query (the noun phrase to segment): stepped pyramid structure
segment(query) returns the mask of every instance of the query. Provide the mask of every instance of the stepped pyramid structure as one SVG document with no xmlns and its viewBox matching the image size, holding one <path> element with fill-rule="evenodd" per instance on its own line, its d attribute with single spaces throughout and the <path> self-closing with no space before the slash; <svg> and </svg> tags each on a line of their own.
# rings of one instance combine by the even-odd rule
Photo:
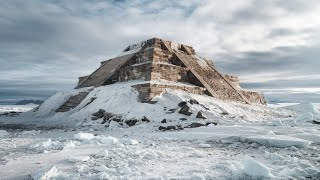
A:
<svg viewBox="0 0 320 180">
<path fill-rule="evenodd" d="M 141 102 L 147 102 L 152 103 L 154 97 L 164 92 L 167 88 L 181 90 L 196 94 L 206 94 L 220 99 L 236 101 L 250 104 L 254 103 L 266 105 L 263 95 L 257 92 L 244 91 L 239 85 L 239 79 L 235 76 L 228 75 L 220 73 L 214 66 L 212 61 L 199 57 L 191 46 L 189 46 L 157 38 L 153 38 L 140 43 L 128 46 L 118 57 L 101 62 L 101 66 L 91 74 L 83 77 L 79 77 L 79 82 L 75 89 L 87 87 L 96 87 L 109 85 L 118 82 L 132 81 L 136 80 L 138 83 L 132 86 L 139 92 L 139 98 Z M 72 97 L 61 107 L 56 111 L 66 111 L 74 106 L 78 105 L 85 97 L 83 94 L 76 97 Z"/>
</svg>

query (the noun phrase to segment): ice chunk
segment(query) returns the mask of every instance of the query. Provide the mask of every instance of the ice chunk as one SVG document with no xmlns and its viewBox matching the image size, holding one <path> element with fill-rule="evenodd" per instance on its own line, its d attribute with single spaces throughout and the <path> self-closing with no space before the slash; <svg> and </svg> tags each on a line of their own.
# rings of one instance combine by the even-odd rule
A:
<svg viewBox="0 0 320 180">
<path fill-rule="evenodd" d="M 270 120 L 272 121 L 268 122 L 268 125 L 273 126 L 283 126 L 284 125 L 280 119 L 273 119 L 275 120 Z"/>
<path fill-rule="evenodd" d="M 266 155 L 264 155 L 268 158 L 269 158 L 274 161 L 281 161 L 285 160 L 285 158 L 277 153 L 275 151 L 274 153 L 266 152 Z"/>
<path fill-rule="evenodd" d="M 99 165 L 101 166 L 95 167 L 96 172 L 97 171 L 102 172 L 106 172 L 110 169 L 104 165 Z"/>
<path fill-rule="evenodd" d="M 102 136 L 101 138 L 100 136 L 100 143 L 103 144 L 112 145 L 118 143 L 119 140 L 116 138 L 110 136 L 104 137 L 106 136 Z"/>
<path fill-rule="evenodd" d="M 302 133 L 290 134 L 290 136 L 302 139 L 313 142 L 314 143 L 320 143 L 320 134 L 312 133 L 305 132 L 307 133 Z"/>
<path fill-rule="evenodd" d="M 106 166 L 104 165 L 100 165 L 102 166 L 95 167 L 94 170 L 101 172 L 106 172 L 110 169 Z"/>
<path fill-rule="evenodd" d="M 52 141 L 51 139 L 47 139 L 30 145 L 29 144 L 29 149 L 31 149 L 40 153 L 45 152 L 43 151 L 57 150 L 61 150 L 63 147 L 62 148 L 60 142 L 56 141 Z"/>
<path fill-rule="evenodd" d="M 50 168 L 45 170 L 41 170 L 37 172 L 31 177 L 35 180 L 43 180 L 54 179 L 61 175 L 60 174 L 61 172 L 54 166 Z"/>
<path fill-rule="evenodd" d="M 30 149 L 37 152 L 42 153 L 48 151 L 57 150 L 61 150 L 65 148 L 69 148 L 73 147 L 77 145 L 79 145 L 77 141 L 67 141 L 63 142 L 57 141 L 52 141 L 51 139 L 47 139 L 39 142 L 34 143 L 29 145 L 29 149 Z"/>
<path fill-rule="evenodd" d="M 288 167 L 279 172 L 279 175 L 283 177 L 294 176 L 292 177 L 297 177 L 301 176 L 304 177 L 308 176 L 308 173 L 302 169 L 300 168 L 296 168 L 298 167 L 290 168 Z"/>
<path fill-rule="evenodd" d="M 72 156 L 71 158 L 70 156 L 68 160 L 70 160 L 68 161 L 73 163 L 80 162 L 85 162 L 91 159 L 90 158 L 89 156 Z"/>
<path fill-rule="evenodd" d="M 203 148 L 209 148 L 213 147 L 209 144 L 201 143 L 203 144 L 199 144 L 198 147 Z"/>
<path fill-rule="evenodd" d="M 294 146 L 296 147 L 303 148 L 309 146 L 312 142 L 298 138 L 281 135 L 266 135 L 268 136 L 262 135 L 258 135 L 254 136 L 251 136 L 243 138 L 242 137 L 242 142 L 244 139 L 255 142 L 262 145 L 267 146 L 279 147 L 282 148 Z"/>
<path fill-rule="evenodd" d="M 294 122 L 297 123 L 312 122 L 314 118 L 314 117 L 313 113 L 309 112 L 308 112 L 306 113 L 305 113 L 301 115 L 294 119 Z"/>
<path fill-rule="evenodd" d="M 94 156 L 99 157 L 107 157 L 109 154 L 107 149 L 100 151 Z"/>
<path fill-rule="evenodd" d="M 76 146 L 81 145 L 81 143 L 77 141 L 67 141 L 63 143 L 63 149 L 68 149 Z"/>
<path fill-rule="evenodd" d="M 113 179 L 111 178 L 110 177 L 107 173 L 104 172 L 100 172 L 99 175 L 99 179 Z"/>
<path fill-rule="evenodd" d="M 90 133 L 79 133 L 74 135 L 74 139 L 81 140 L 90 140 L 94 138 L 94 135 Z"/>
<path fill-rule="evenodd" d="M 103 172 L 111 174 L 117 174 L 117 172 L 115 168 L 108 168 L 108 167 L 104 165 L 99 165 L 101 166 L 98 166 L 94 168 L 96 171 Z"/>
<path fill-rule="evenodd" d="M 319 112 L 315 106 L 311 103 L 303 103 L 295 105 L 284 107 L 287 109 L 288 109 L 299 112 L 306 113 L 310 112 L 311 113 L 315 114 L 319 114 Z"/>
<path fill-rule="evenodd" d="M 191 179 L 194 180 L 203 180 L 208 179 L 204 174 L 196 173 L 192 173 Z"/>
<path fill-rule="evenodd" d="M 268 178 L 272 177 L 272 175 L 270 169 L 263 164 L 259 162 L 254 160 L 250 157 L 249 156 L 245 156 L 244 163 L 244 173 L 250 176 L 261 178 Z"/>
<path fill-rule="evenodd" d="M 42 132 L 40 130 L 36 131 L 38 130 L 32 130 L 30 131 L 25 131 L 21 132 L 21 136 L 33 136 L 38 134 Z"/>
<path fill-rule="evenodd" d="M 89 166 L 85 164 L 82 164 L 77 166 L 77 171 L 81 173 L 86 173 L 90 171 L 90 167 Z"/>
<path fill-rule="evenodd" d="M 49 139 L 36 143 L 32 144 L 28 147 L 32 148 L 45 147 L 49 147 L 52 143 L 51 139 Z"/>
<path fill-rule="evenodd" d="M 3 137 L 8 136 L 10 134 L 5 130 L 0 130 L 0 138 Z"/>
<path fill-rule="evenodd" d="M 123 144 L 128 145 L 136 145 L 140 143 L 136 140 L 126 138 L 122 138 L 121 141 Z"/>
</svg>

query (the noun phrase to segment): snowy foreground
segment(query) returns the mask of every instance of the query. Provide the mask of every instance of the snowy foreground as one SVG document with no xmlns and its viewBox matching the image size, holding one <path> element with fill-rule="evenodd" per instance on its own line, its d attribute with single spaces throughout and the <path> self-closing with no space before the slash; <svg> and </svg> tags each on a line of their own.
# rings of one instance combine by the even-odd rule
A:
<svg viewBox="0 0 320 180">
<path fill-rule="evenodd" d="M 154 104 L 142 104 L 137 101 L 137 92 L 125 84 L 120 83 L 111 86 L 101 87 L 91 91 L 83 103 L 71 111 L 64 113 L 57 113 L 53 112 L 69 97 L 87 89 L 76 90 L 59 93 L 50 98 L 37 109 L 12 117 L 0 116 L 0 179 L 153 179 L 320 179 L 320 125 L 313 122 L 320 120 L 319 110 L 311 103 L 292 105 L 270 105 L 266 107 L 258 105 L 248 105 L 232 102 L 224 102 L 210 97 L 194 95 L 177 91 L 169 91 L 158 98 L 158 102 Z M 92 114 L 103 108 L 107 112 L 119 116 L 125 120 L 136 119 L 137 123 L 133 127 L 121 122 L 113 121 L 102 124 L 103 119 L 91 120 Z M 187 101 L 193 114 L 189 116 L 178 113 L 178 104 L 183 101 Z M 160 126 L 174 126 L 185 127 L 179 130 L 159 131 Z M 210 124 L 197 128 L 189 128 L 191 123 Z M 195 118 L 200 110 L 207 119 Z M 198 103 L 189 104 L 190 99 L 196 100 Z M 97 98 L 90 104 L 92 98 Z M 148 122 L 140 120 L 147 118 Z"/>
</svg>

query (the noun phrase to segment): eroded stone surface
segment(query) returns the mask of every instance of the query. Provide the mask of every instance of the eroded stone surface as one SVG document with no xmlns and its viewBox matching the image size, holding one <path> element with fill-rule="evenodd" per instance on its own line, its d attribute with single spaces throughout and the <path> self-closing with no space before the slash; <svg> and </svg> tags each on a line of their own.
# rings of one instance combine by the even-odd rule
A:
<svg viewBox="0 0 320 180">
<path fill-rule="evenodd" d="M 256 103 L 265 105 L 266 103 L 262 94 L 255 92 L 243 91 L 240 86 L 238 77 L 221 73 L 216 69 L 211 61 L 201 57 L 197 56 L 194 50 L 191 46 L 184 45 L 156 38 L 153 38 L 141 43 L 133 49 L 129 45 L 124 51 L 124 55 L 102 62 L 100 67 L 90 75 L 79 77 L 79 83 L 77 88 L 92 86 L 98 86 L 111 84 L 117 82 L 121 82 L 135 80 L 143 80 L 142 82 L 132 86 L 139 92 L 139 98 L 141 102 L 153 102 L 154 97 L 163 93 L 168 89 L 174 89 L 181 90 L 196 94 L 204 95 L 204 94 L 216 97 L 220 99 L 227 100 L 237 101 L 245 103 Z M 191 104 L 198 104 L 192 101 Z"/>
</svg>

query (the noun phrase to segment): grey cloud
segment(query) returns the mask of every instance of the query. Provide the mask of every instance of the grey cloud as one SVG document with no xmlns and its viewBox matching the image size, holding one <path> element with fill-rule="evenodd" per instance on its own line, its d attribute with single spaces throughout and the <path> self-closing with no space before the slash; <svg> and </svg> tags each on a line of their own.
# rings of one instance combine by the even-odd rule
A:
<svg viewBox="0 0 320 180">
<path fill-rule="evenodd" d="M 263 88 L 272 89 L 278 89 L 297 88 L 313 88 L 320 87 L 320 78 L 318 79 L 312 79 L 300 80 L 302 79 L 296 80 L 297 79 L 289 80 L 273 80 L 265 82 L 257 83 L 243 83 L 241 84 L 242 86 L 243 87 L 251 89 L 265 89 Z"/>
<path fill-rule="evenodd" d="M 282 0 L 278 0 L 276 1 L 275 1 L 277 6 L 279 6 L 287 10 L 288 11 L 296 13 L 301 13 L 312 10 L 312 9 L 316 7 L 316 5 L 320 2 L 317 0 L 309 0 L 307 4 L 306 1 L 302 0 L 291 0 L 289 1 L 291 2 Z"/>
<path fill-rule="evenodd" d="M 218 60 L 216 62 L 217 66 L 229 72 L 235 73 L 239 75 L 260 73 L 264 73 L 281 72 L 286 71 L 288 72 L 287 76 L 300 75 L 318 75 L 319 73 L 318 67 L 320 66 L 320 61 L 318 61 L 316 57 L 320 57 L 320 53 L 317 46 L 315 47 L 283 47 L 275 49 L 271 52 L 250 52 L 241 54 L 240 57 L 227 55 L 220 55 Z"/>
<path fill-rule="evenodd" d="M 298 32 L 293 31 L 290 29 L 278 28 L 280 29 L 273 29 L 267 36 L 271 38 L 277 37 L 280 36 L 285 36 L 295 34 Z"/>
<path fill-rule="evenodd" d="M 317 7 L 319 2 L 316 0 L 311 0 L 307 2 L 303 0 L 294 0 L 290 1 L 280 0 L 253 0 L 252 5 L 246 8 L 240 9 L 234 13 L 233 17 L 234 17 L 230 23 L 241 23 L 248 22 L 252 23 L 256 22 L 263 23 L 271 23 L 273 19 L 277 18 L 279 16 L 284 16 L 289 15 L 295 13 L 295 14 L 300 13 L 310 12 L 312 10 Z M 280 14 L 275 13 L 275 11 L 281 11 L 282 9 L 282 13 Z"/>
<path fill-rule="evenodd" d="M 308 75 L 317 74 L 317 68 L 320 62 L 314 57 L 319 57 L 318 49 L 319 45 L 312 44 L 310 48 L 302 47 L 292 48 L 295 44 L 289 47 L 279 47 L 264 52 L 258 51 L 238 52 L 239 47 L 244 45 L 236 41 L 230 45 L 225 43 L 224 39 L 232 35 L 237 36 L 237 30 L 252 24 L 272 24 L 277 17 L 271 12 L 275 8 L 279 8 L 288 13 L 303 14 L 314 9 L 316 1 L 306 3 L 297 0 L 291 3 L 284 1 L 255 1 L 248 6 L 229 8 L 230 17 L 222 18 L 213 12 L 235 5 L 232 1 L 218 1 L 226 7 L 212 6 L 213 1 L 200 1 L 195 0 L 177 1 L 166 0 L 162 1 L 136 0 L 93 1 L 77 0 L 65 1 L 59 0 L 37 1 L 25 1 L 5 0 L 0 2 L 0 99 L 8 98 L 16 93 L 25 96 L 29 95 L 15 89 L 23 89 L 32 93 L 36 96 L 43 94 L 50 94 L 54 91 L 71 88 L 75 85 L 78 76 L 86 75 L 99 66 L 99 62 L 117 55 L 126 45 L 157 36 L 192 45 L 196 47 L 200 52 L 216 59 L 215 63 L 221 70 L 232 74 L 245 75 L 273 72 L 287 71 L 285 76 L 289 77 L 295 74 L 304 74 Z M 300 31 L 290 28 L 269 27 L 266 31 L 265 40 L 282 37 L 298 35 L 302 33 L 317 34 L 316 29 L 309 28 Z M 266 84 L 247 84 L 252 87 L 263 87 L 275 85 L 279 82 L 266 82 Z M 286 84 L 291 87 L 300 82 L 292 80 Z M 211 7 L 207 13 L 201 14 L 202 7 Z M 257 40 L 248 38 L 244 41 L 251 43 Z"/>
</svg>

